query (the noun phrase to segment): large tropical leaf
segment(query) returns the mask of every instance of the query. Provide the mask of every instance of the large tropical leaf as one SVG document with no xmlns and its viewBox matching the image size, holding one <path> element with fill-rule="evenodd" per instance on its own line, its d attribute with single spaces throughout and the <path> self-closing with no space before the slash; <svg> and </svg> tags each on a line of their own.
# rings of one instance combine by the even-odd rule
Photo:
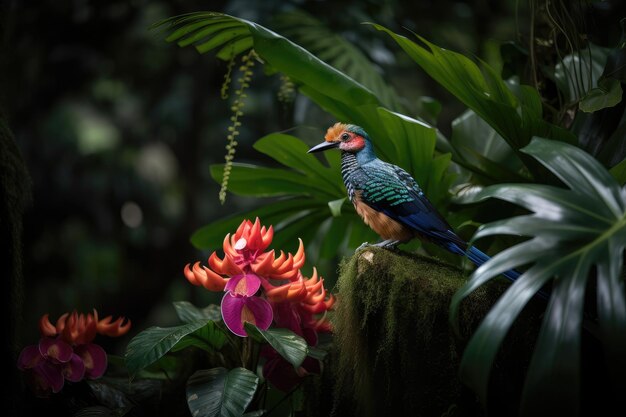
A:
<svg viewBox="0 0 626 417">
<path fill-rule="evenodd" d="M 222 319 L 220 306 L 213 304 L 201 309 L 195 306 L 191 303 L 187 301 L 172 302 L 177 315 L 182 322 L 186 323 L 190 323 L 198 321 L 216 321 Z"/>
<path fill-rule="evenodd" d="M 528 179 L 519 173 L 523 165 L 515 153 L 499 134 L 472 110 L 468 110 L 452 121 L 452 134 L 450 142 L 453 160 L 462 167 L 470 171 L 475 176 L 474 180 L 487 185 L 503 182 L 527 182 Z"/>
<path fill-rule="evenodd" d="M 267 342 L 286 360 L 296 368 L 300 366 L 308 354 L 308 347 L 304 338 L 285 328 L 272 328 L 265 331 L 247 322 L 244 325 L 249 335 L 261 342 Z"/>
<path fill-rule="evenodd" d="M 187 401 L 192 417 L 241 417 L 253 398 L 258 385 L 258 377 L 252 372 L 244 368 L 235 368 L 230 370 L 221 367 L 195 372 L 187 382 Z"/>
<path fill-rule="evenodd" d="M 172 347 L 171 351 L 174 352 L 182 350 L 188 347 L 193 346 L 204 350 L 208 352 L 214 352 L 222 348 L 225 342 L 227 337 L 223 330 L 212 321 L 208 321 L 205 326 L 185 336 Z"/>
<path fill-rule="evenodd" d="M 234 164 L 230 178 L 230 188 L 233 193 L 250 196 L 296 196 L 275 202 L 234 217 L 230 220 L 217 222 L 204 227 L 194 234 L 192 241 L 198 248 L 215 249 L 221 245 L 224 235 L 235 230 L 242 217 L 251 218 L 258 216 L 266 224 L 274 224 L 276 231 L 273 247 L 293 250 L 299 237 L 308 242 L 304 237 L 319 237 L 321 242 L 336 244 L 342 241 L 342 237 L 352 236 L 345 244 L 353 249 L 365 241 L 373 241 L 375 237 L 356 214 L 351 204 L 345 202 L 346 192 L 340 176 L 338 153 L 327 152 L 325 156 L 329 166 L 324 165 L 313 156 L 306 153 L 308 148 L 300 139 L 284 134 L 271 134 L 254 143 L 255 149 L 273 158 L 286 168 L 267 168 L 249 165 Z M 405 135 L 414 139 L 406 144 L 407 169 L 413 173 L 433 202 L 441 204 L 447 196 L 451 178 L 446 171 L 450 157 L 445 155 L 432 158 L 435 142 L 434 132 L 429 129 L 422 129 L 419 125 L 401 123 L 395 114 L 380 108 L 381 118 L 386 121 L 390 135 Z M 212 175 L 219 183 L 223 171 L 220 165 L 211 168 Z M 333 250 L 321 244 L 321 255 L 332 256 L 337 253 L 337 245 Z"/>
<path fill-rule="evenodd" d="M 266 64 L 286 75 L 300 87 L 300 91 L 341 121 L 354 123 L 360 125 L 369 133 L 381 155 L 404 167 L 402 161 L 406 161 L 406 155 L 395 153 L 395 148 L 387 142 L 401 143 L 414 138 L 400 137 L 388 137 L 385 127 L 379 120 L 377 107 L 384 107 L 384 103 L 370 90 L 347 75 L 326 63 L 300 46 L 278 34 L 256 23 L 239 18 L 215 12 L 198 12 L 165 20 L 156 26 L 166 26 L 170 33 L 166 40 L 171 42 L 175 41 L 181 46 L 194 45 L 201 54 L 218 48 L 217 57 L 227 59 L 252 47 Z M 412 118 L 401 118 L 403 123 L 417 124 L 427 129 L 429 127 Z"/>
<path fill-rule="evenodd" d="M 207 321 L 197 321 L 179 326 L 165 328 L 157 327 L 151 327 L 143 331 L 134 337 L 129 343 L 126 350 L 125 357 L 128 370 L 131 375 L 135 375 L 138 371 L 156 361 L 168 352 L 186 336 L 193 333 L 206 325 Z"/>
<path fill-rule="evenodd" d="M 300 46 L 254 22 L 218 13 L 202 12 L 169 19 L 161 23 L 171 31 L 167 41 L 176 41 L 181 46 L 193 45 L 202 53 L 218 48 L 217 56 L 224 59 L 252 48 L 266 64 L 286 75 L 298 85 L 301 92 L 341 121 L 360 125 L 368 132 L 380 157 L 401 167 L 416 175 L 416 179 L 423 187 L 432 200 L 436 206 L 446 194 L 449 181 L 445 173 L 449 159 L 441 158 L 432 163 L 436 133 L 433 128 L 417 120 L 387 109 L 384 103 L 369 89 L 340 71 L 327 64 Z M 284 178 L 276 178 L 276 171 L 262 169 L 254 172 L 273 184 L 280 182 L 285 194 L 295 193 L 292 173 L 286 173 Z M 416 155 L 414 149 L 421 149 L 421 160 L 429 162 L 419 166 L 421 170 L 419 175 L 411 169 Z M 272 191 L 259 183 L 258 190 L 261 195 L 271 195 Z M 318 181 L 312 181 L 311 187 L 318 187 Z M 281 138 L 275 138 L 275 142 L 280 142 Z M 429 170 L 431 162 L 435 167 Z M 273 153 L 273 148 L 267 151 Z"/>
<path fill-rule="evenodd" d="M 541 101 L 537 91 L 529 87 L 522 88 L 518 98 L 488 64 L 482 63 L 482 69 L 470 59 L 458 53 L 441 48 L 420 36 L 416 36 L 420 44 L 374 23 L 375 28 L 389 34 L 398 44 L 424 71 L 483 119 L 499 134 L 528 166 L 535 175 L 539 173 L 530 159 L 518 150 L 527 145 L 533 136 L 541 136 L 573 143 L 575 139 L 571 133 L 557 126 L 547 123 L 542 117 Z"/>
<path fill-rule="evenodd" d="M 395 111 L 402 111 L 403 107 L 400 103 L 399 97 L 392 87 L 387 84 L 381 75 L 381 72 L 359 48 L 348 41 L 342 36 L 334 32 L 314 16 L 299 10 L 294 10 L 277 15 L 273 21 L 273 26 L 285 36 L 314 54 L 320 59 L 342 72 L 372 91 L 384 106 Z"/>
<path fill-rule="evenodd" d="M 466 198 L 466 202 L 476 202 L 489 198 L 496 198 L 514 203 L 527 209 L 533 213 L 483 225 L 476 233 L 475 239 L 496 234 L 527 236 L 531 238 L 498 254 L 475 271 L 468 282 L 455 295 L 451 304 L 451 317 L 456 317 L 461 301 L 476 289 L 505 271 L 529 265 L 525 273 L 504 293 L 485 318 L 471 339 L 464 353 L 460 370 L 461 376 L 485 400 L 490 372 L 496 353 L 515 319 L 531 298 L 548 283 L 553 284 L 551 293 L 526 380 L 522 408 L 526 415 L 576 415 L 580 403 L 571 400 L 580 398 L 581 331 L 585 306 L 585 294 L 589 289 L 597 298 L 597 320 L 609 367 L 623 384 L 623 373 L 626 369 L 626 298 L 623 275 L 623 257 L 626 244 L 626 192 L 596 160 L 578 148 L 557 141 L 535 138 L 523 151 L 535 158 L 556 175 L 569 189 L 534 184 L 518 185 L 494 185 Z M 595 286 L 590 286 L 591 276 L 596 276 Z"/>
</svg>

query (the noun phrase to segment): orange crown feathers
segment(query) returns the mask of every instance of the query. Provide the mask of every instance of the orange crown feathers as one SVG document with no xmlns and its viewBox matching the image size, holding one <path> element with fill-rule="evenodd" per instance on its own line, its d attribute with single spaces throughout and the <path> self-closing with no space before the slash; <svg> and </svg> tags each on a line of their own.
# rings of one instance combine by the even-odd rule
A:
<svg viewBox="0 0 626 417">
<path fill-rule="evenodd" d="M 330 142 L 336 141 L 337 137 L 349 126 L 346 124 L 341 123 L 337 122 L 333 126 L 329 127 L 325 136 L 325 141 Z"/>
</svg>

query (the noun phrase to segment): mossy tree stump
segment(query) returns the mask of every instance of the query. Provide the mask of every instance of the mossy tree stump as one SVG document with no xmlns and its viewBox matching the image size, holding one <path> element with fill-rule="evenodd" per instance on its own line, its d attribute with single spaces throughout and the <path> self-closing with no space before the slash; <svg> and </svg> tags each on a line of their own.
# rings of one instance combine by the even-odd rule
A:
<svg viewBox="0 0 626 417">
<path fill-rule="evenodd" d="M 457 375 L 463 348 L 470 335 L 506 286 L 505 282 L 480 289 L 463 302 L 459 318 L 461 338 L 453 333 L 449 320 L 449 306 L 453 295 L 466 280 L 466 275 L 458 269 L 429 258 L 372 247 L 359 252 L 342 265 L 338 285 L 339 302 L 334 320 L 337 351 L 334 367 L 335 388 L 333 416 L 369 416 L 392 415 L 431 416 L 475 416 L 485 414 L 473 393 L 461 383 Z M 523 332 L 512 332 L 499 356 L 491 385 L 501 400 L 494 402 L 489 411 L 502 415 L 516 409 L 524 371 L 528 362 L 536 326 L 522 326 Z"/>
</svg>

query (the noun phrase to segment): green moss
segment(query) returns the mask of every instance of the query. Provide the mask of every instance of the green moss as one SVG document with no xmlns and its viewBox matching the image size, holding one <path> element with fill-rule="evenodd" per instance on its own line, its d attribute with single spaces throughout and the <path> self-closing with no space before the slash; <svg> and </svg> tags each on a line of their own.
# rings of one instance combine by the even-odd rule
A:
<svg viewBox="0 0 626 417">
<path fill-rule="evenodd" d="M 478 408 L 474 396 L 462 385 L 457 376 L 462 348 L 467 338 L 493 303 L 501 289 L 490 287 L 478 290 L 464 302 L 460 314 L 461 338 L 455 337 L 449 325 L 448 312 L 451 297 L 467 278 L 460 270 L 432 259 L 373 247 L 359 252 L 349 260 L 342 263 L 338 285 L 339 302 L 334 319 L 337 354 L 335 370 L 335 394 L 334 415 L 341 416 L 413 415 L 426 416 L 457 415 L 476 415 Z"/>
</svg>

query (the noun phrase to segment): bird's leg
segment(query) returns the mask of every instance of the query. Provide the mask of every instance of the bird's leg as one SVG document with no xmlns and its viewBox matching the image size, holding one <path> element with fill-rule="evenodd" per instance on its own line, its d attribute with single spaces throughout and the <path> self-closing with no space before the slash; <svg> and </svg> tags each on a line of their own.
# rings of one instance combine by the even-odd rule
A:
<svg viewBox="0 0 626 417">
<path fill-rule="evenodd" d="M 392 239 L 388 239 L 383 241 L 382 241 L 373 245 L 374 246 L 391 249 L 393 249 L 401 242 L 400 240 Z"/>
<path fill-rule="evenodd" d="M 357 252 L 363 249 L 364 249 L 369 246 L 373 246 L 371 244 L 367 242 L 363 242 L 356 250 L 355 252 Z"/>
</svg>

